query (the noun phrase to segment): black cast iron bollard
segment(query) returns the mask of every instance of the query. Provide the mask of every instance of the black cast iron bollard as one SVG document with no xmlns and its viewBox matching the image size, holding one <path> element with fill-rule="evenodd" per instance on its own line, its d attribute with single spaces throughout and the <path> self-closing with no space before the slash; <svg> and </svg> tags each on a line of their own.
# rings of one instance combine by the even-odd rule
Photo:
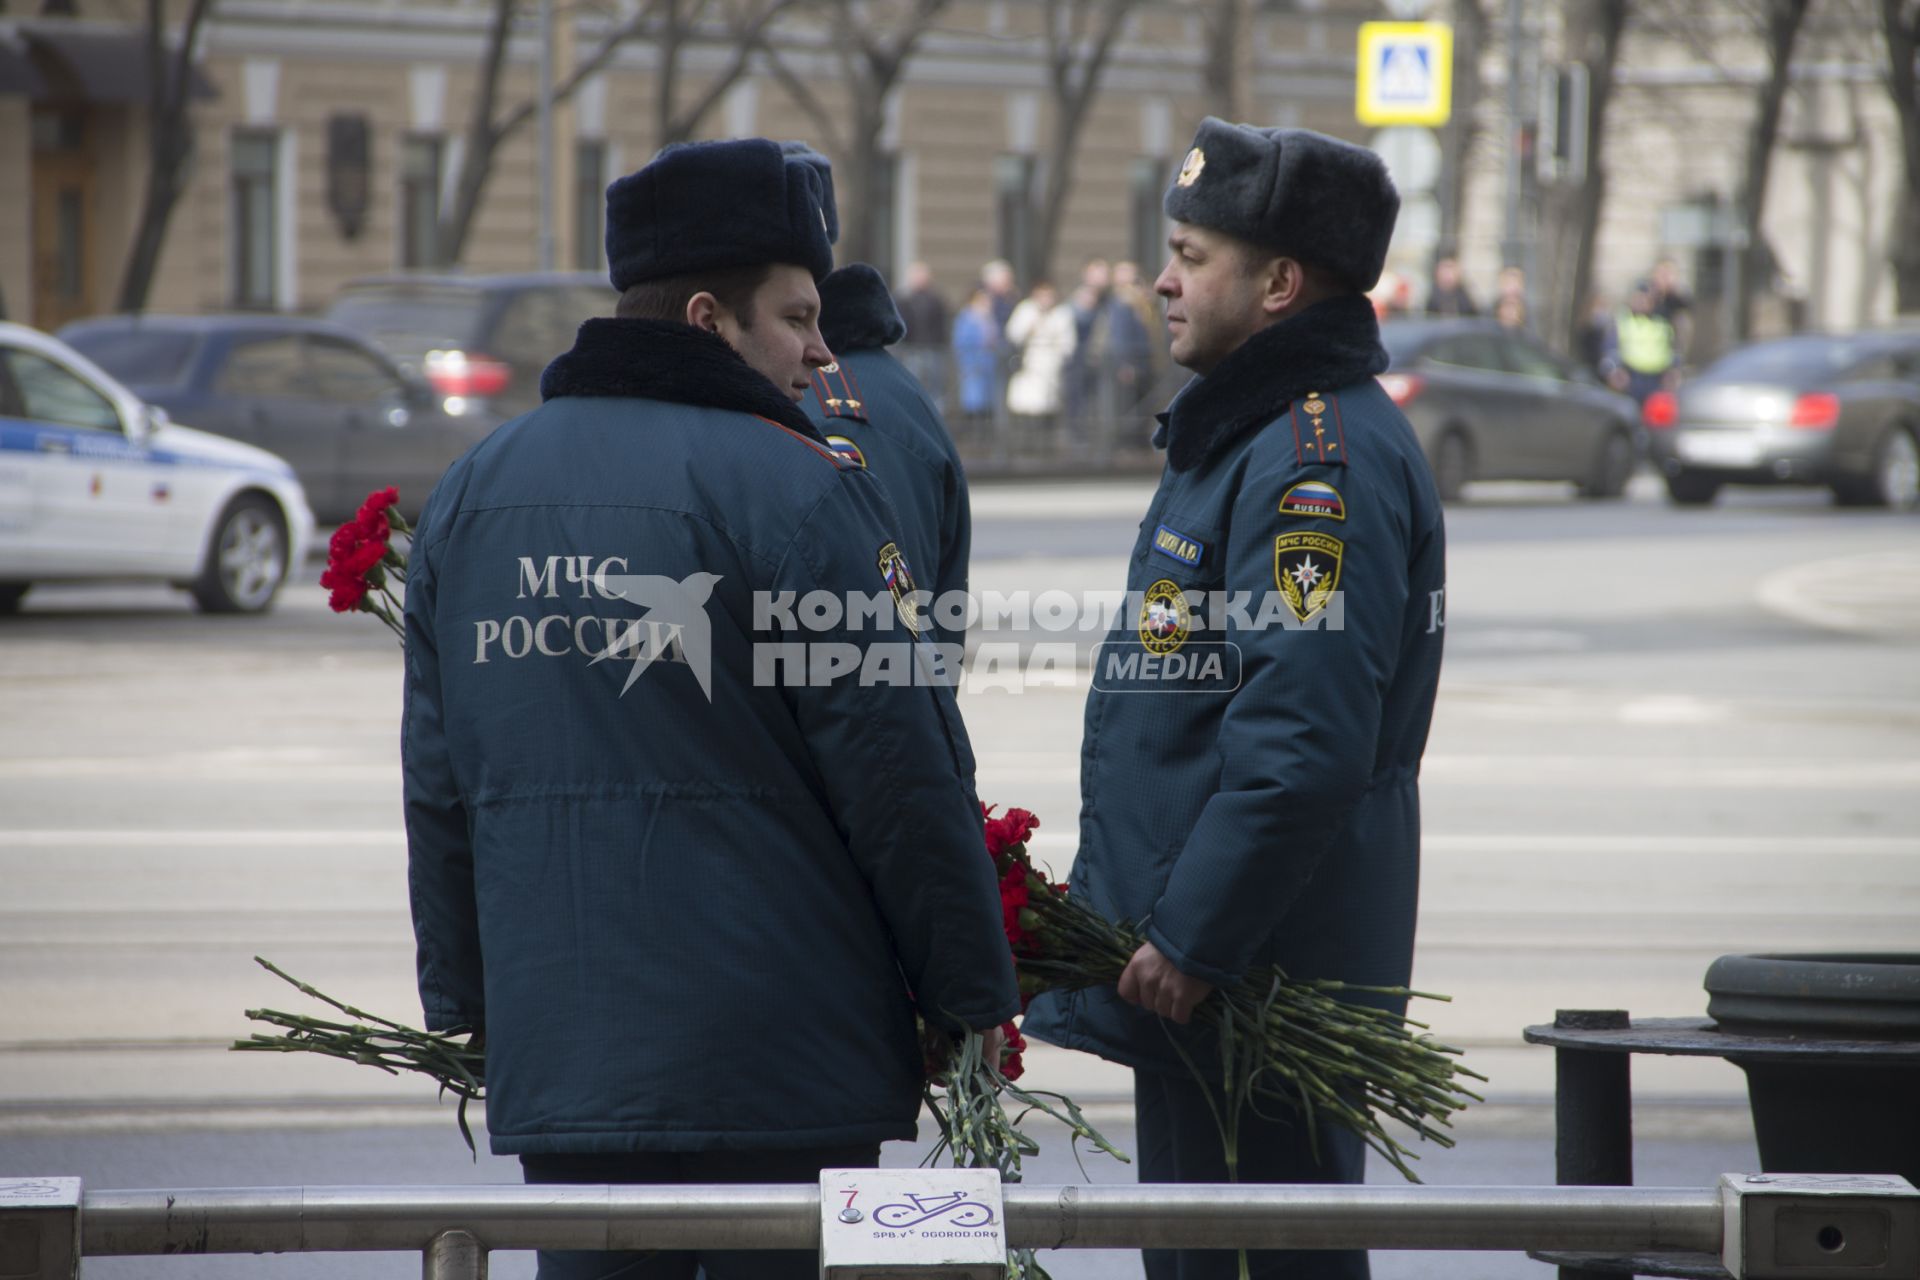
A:
<svg viewBox="0 0 1920 1280">
<path fill-rule="evenodd" d="M 1564 1046 L 1556 1048 L 1556 1183 L 1564 1186 L 1629 1185 L 1633 1183 L 1630 1070 L 1630 1054 Z M 1625 1030 L 1629 1025 L 1629 1014 L 1622 1010 L 1557 1010 L 1554 1025 L 1556 1030 Z M 1564 1266 L 1559 1269 L 1560 1280 L 1608 1280 L 1616 1273 Z"/>
</svg>

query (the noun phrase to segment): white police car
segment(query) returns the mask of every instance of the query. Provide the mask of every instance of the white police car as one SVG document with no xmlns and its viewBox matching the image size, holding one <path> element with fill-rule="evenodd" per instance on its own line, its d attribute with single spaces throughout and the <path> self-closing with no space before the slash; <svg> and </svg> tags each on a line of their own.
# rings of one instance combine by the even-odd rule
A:
<svg viewBox="0 0 1920 1280">
<path fill-rule="evenodd" d="M 172 423 L 66 344 L 30 328 L 0 321 L 0 612 L 13 610 L 35 582 L 160 579 L 188 589 L 202 610 L 217 613 L 256 613 L 267 609 L 314 534 L 314 517 L 289 464 L 267 451 Z"/>
</svg>

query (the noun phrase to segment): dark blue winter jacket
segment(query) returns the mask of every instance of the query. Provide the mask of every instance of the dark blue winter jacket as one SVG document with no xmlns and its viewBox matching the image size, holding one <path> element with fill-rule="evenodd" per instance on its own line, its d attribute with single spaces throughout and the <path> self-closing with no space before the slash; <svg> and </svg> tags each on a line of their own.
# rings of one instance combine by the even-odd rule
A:
<svg viewBox="0 0 1920 1280">
<path fill-rule="evenodd" d="M 429 1028 L 484 1027 L 489 1130 L 496 1153 L 562 1153 L 800 1147 L 913 1137 L 921 1087 L 914 1010 L 951 1027 L 987 1028 L 1013 1015 L 1018 1002 L 970 780 L 973 757 L 949 688 L 888 673 L 794 687 L 795 668 L 772 645 L 824 641 L 865 667 L 887 644 L 906 654 L 928 649 L 901 625 L 806 628 L 797 598 L 861 593 L 891 607 L 906 587 L 892 516 L 872 476 L 841 461 L 798 410 L 718 339 L 681 325 L 595 319 L 544 376 L 544 406 L 505 425 L 453 465 L 425 505 L 412 550 L 406 601 L 405 804 L 420 989 Z"/>
<path fill-rule="evenodd" d="M 968 490 L 957 450 L 936 406 L 911 372 L 885 349 L 903 340 L 906 329 L 882 277 L 873 267 L 856 262 L 838 269 L 821 282 L 821 331 L 837 363 L 814 373 L 812 389 L 801 405 L 835 448 L 863 463 L 881 482 L 900 521 L 902 546 L 924 589 L 931 593 L 928 616 L 935 638 L 944 645 L 965 645 L 964 614 L 958 611 L 959 599 L 967 591 L 971 528 Z M 942 596 L 955 602 L 938 608 Z"/>
<path fill-rule="evenodd" d="M 1167 464 L 1132 553 L 1128 608 L 1097 652 L 1083 738 L 1081 835 L 1071 888 L 1108 917 L 1135 922 L 1181 972 L 1226 985 L 1256 966 L 1278 964 L 1292 976 L 1398 986 L 1410 977 L 1418 879 L 1418 772 L 1435 700 L 1444 628 L 1444 525 L 1429 467 L 1409 426 L 1373 377 L 1387 364 L 1369 303 L 1359 296 L 1331 299 L 1267 328 L 1183 391 L 1161 420 Z M 1102 988 L 1035 1001 L 1024 1028 L 1030 1035 L 1141 1067 L 1184 1071 L 1173 1035 L 1199 1060 L 1213 1057 L 1213 1032 L 1166 1023 Z"/>
</svg>

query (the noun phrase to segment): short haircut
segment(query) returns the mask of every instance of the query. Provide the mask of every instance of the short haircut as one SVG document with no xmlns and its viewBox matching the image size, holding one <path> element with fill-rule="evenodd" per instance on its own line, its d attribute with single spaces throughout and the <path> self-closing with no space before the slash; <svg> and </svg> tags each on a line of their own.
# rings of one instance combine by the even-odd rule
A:
<svg viewBox="0 0 1920 1280">
<path fill-rule="evenodd" d="M 1242 257 L 1242 270 L 1248 276 L 1255 275 L 1273 260 L 1284 257 L 1292 259 L 1302 271 L 1307 292 L 1312 301 L 1347 293 L 1362 292 L 1330 269 L 1316 263 L 1305 261 L 1285 252 L 1240 240 L 1239 247 Z"/>
<path fill-rule="evenodd" d="M 743 328 L 752 328 L 755 319 L 753 304 L 755 294 L 772 275 L 772 264 L 756 264 L 645 281 L 631 285 L 621 294 L 615 309 L 615 317 L 685 323 L 687 305 L 697 293 L 708 292 L 736 318 Z"/>
</svg>

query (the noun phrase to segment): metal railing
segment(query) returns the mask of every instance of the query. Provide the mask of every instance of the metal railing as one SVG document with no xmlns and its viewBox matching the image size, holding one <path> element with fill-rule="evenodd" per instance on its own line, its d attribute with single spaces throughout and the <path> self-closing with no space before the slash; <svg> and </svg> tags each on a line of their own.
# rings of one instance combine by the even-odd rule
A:
<svg viewBox="0 0 1920 1280">
<path fill-rule="evenodd" d="M 1898 1177 L 1729 1174 L 1714 1188 L 1215 1185 L 1002 1187 L 1005 1248 L 1249 1248 L 1433 1250 L 1559 1250 L 1718 1254 L 1734 1277 L 1920 1275 L 1920 1194 Z M 671 1186 L 529 1185 L 81 1191 L 71 1180 L 40 1180 L 41 1194 L 65 1181 L 66 1217 L 41 1217 L 47 1247 L 31 1277 L 68 1276 L 83 1256 L 333 1251 L 419 1251 L 427 1280 L 480 1280 L 492 1250 L 821 1249 L 823 1233 L 819 1186 Z M 24 1239 L 22 1211 L 0 1194 L 0 1237 Z M 1823 1270 L 1795 1269 L 1809 1255 Z"/>
</svg>

